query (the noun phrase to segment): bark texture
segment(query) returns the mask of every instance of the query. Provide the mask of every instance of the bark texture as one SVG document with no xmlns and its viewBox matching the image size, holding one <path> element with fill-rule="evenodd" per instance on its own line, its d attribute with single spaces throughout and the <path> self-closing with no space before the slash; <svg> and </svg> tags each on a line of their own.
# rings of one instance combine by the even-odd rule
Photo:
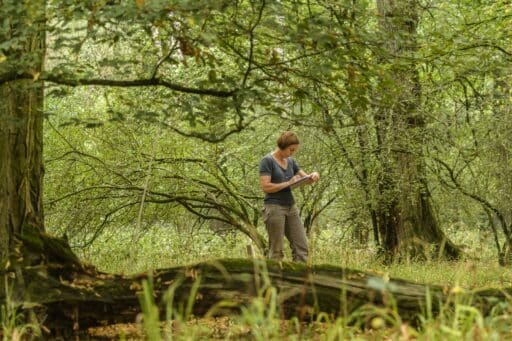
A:
<svg viewBox="0 0 512 341">
<path fill-rule="evenodd" d="M 43 230 L 42 186 L 43 170 L 42 150 L 43 146 L 43 83 L 25 79 L 13 80 L 0 85 L 0 260 L 3 265 L 14 247 L 13 235 L 22 233 L 24 226 L 33 226 Z M 29 71 L 35 80 L 41 72 L 45 49 L 44 17 L 45 0 L 36 0 L 9 5 L 13 11 L 17 11 L 16 15 L 9 15 L 6 21 L 10 29 L 2 41 L 9 41 L 13 43 L 5 53 L 5 59 L 0 65 L 0 74 L 8 73 L 14 70 L 20 73 Z"/>
<path fill-rule="evenodd" d="M 415 57 L 416 45 L 416 32 L 418 24 L 417 1 L 378 0 L 377 4 L 381 31 L 383 35 L 383 64 L 389 66 L 388 71 L 383 77 L 381 89 L 382 105 L 376 117 L 376 123 L 380 157 L 382 168 L 382 176 L 379 190 L 381 200 L 378 209 L 378 224 L 383 249 L 389 258 L 404 257 L 426 257 L 432 250 L 433 245 L 438 255 L 444 255 L 450 258 L 458 258 L 460 250 L 448 240 L 440 228 L 433 209 L 425 175 L 423 152 L 425 120 L 420 107 L 421 90 Z"/>
</svg>

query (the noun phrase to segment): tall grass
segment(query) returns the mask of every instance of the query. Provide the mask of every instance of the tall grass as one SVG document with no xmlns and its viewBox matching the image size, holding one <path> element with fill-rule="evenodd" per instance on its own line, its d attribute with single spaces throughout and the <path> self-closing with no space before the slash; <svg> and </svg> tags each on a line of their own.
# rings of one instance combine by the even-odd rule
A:
<svg viewBox="0 0 512 341">
<path fill-rule="evenodd" d="M 37 320 L 29 310 L 23 310 L 24 306 L 24 303 L 17 300 L 13 297 L 13 283 L 10 283 L 10 276 L 4 276 L 5 299 L 5 303 L 0 306 L 1 337 L 3 341 L 16 341 L 36 339 L 42 337 L 41 328 Z M 33 321 L 27 321 L 27 318 L 31 320 Z"/>
</svg>

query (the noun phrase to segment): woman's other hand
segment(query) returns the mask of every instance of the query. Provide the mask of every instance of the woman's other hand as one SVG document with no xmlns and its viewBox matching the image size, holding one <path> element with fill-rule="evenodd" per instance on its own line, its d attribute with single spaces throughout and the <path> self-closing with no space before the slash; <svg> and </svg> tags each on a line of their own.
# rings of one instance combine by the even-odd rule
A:
<svg viewBox="0 0 512 341">
<path fill-rule="evenodd" d="M 315 182 L 319 181 L 320 177 L 320 176 L 318 172 L 313 172 L 308 175 L 311 177 L 311 178 L 313 182 Z"/>
</svg>

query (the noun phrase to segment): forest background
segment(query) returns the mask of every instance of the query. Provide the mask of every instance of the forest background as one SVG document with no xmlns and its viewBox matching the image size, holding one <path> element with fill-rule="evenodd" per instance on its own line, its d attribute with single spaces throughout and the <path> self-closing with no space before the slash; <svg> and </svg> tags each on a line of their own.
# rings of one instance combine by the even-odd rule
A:
<svg viewBox="0 0 512 341">
<path fill-rule="evenodd" d="M 296 158 L 303 169 L 319 171 L 321 182 L 295 191 L 311 246 L 311 262 L 387 271 L 401 261 L 409 265 L 397 274 L 417 281 L 453 283 L 470 274 L 465 270 L 509 264 L 512 243 L 511 98 L 511 59 L 512 5 L 507 1 L 328 1 L 62 1 L 40 0 L 31 2 L 5 1 L 1 2 L 0 83 L 3 93 L 1 134 L 21 130 L 36 160 L 29 161 L 30 177 L 39 163 L 44 165 L 34 177 L 45 181 L 31 186 L 32 208 L 21 213 L 51 234 L 65 237 L 81 259 L 109 272 L 131 273 L 224 257 L 245 257 L 247 243 L 262 256 L 267 240 L 260 215 L 263 194 L 258 186 L 258 160 L 273 149 L 278 132 L 291 129 L 300 135 L 302 147 Z M 465 285 L 510 284 L 510 270 L 499 269 L 476 283 L 469 281 Z M 9 159 L 9 139 L 1 144 L 2 173 L 15 158 Z M 446 267 L 454 271 L 449 276 L 424 272 L 425 267 Z M 1 194 L 9 193 L 9 176 L 5 176 Z M 442 263 L 444 259 L 458 259 L 469 267 L 460 267 L 460 263 Z M 2 234 L 6 251 L 13 242 Z M 15 220 L 0 213 L 1 223 Z"/>
</svg>

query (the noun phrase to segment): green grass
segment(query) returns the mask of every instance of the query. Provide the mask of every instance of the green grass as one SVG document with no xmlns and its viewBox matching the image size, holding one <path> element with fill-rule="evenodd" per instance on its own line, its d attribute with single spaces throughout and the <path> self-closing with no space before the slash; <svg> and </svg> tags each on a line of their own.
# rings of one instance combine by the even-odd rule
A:
<svg viewBox="0 0 512 341">
<path fill-rule="evenodd" d="M 176 266 L 222 258 L 246 258 L 246 245 L 251 242 L 243 236 L 231 234 L 221 235 L 213 233 L 208 229 L 186 233 L 170 229 L 154 228 L 143 234 L 123 235 L 113 233 L 102 235 L 90 248 L 74 250 L 83 260 L 96 266 L 101 270 L 106 272 L 130 274 L 138 273 L 153 269 Z M 474 250 L 478 250 L 482 242 L 476 234 L 470 241 L 468 234 L 464 235 L 464 241 L 471 246 L 462 260 L 454 262 L 439 260 L 430 260 L 422 262 L 408 262 L 385 265 L 374 257 L 376 251 L 369 247 L 356 247 L 354 242 L 342 238 L 333 231 L 324 231 L 311 237 L 310 261 L 315 264 L 332 264 L 354 269 L 379 273 L 419 283 L 427 283 L 451 286 L 458 285 L 467 288 L 495 287 L 512 286 L 512 269 L 499 266 L 490 239 L 485 245 L 486 252 L 479 252 L 480 259 L 476 259 Z M 287 247 L 286 258 L 291 259 L 290 251 Z"/>
</svg>

